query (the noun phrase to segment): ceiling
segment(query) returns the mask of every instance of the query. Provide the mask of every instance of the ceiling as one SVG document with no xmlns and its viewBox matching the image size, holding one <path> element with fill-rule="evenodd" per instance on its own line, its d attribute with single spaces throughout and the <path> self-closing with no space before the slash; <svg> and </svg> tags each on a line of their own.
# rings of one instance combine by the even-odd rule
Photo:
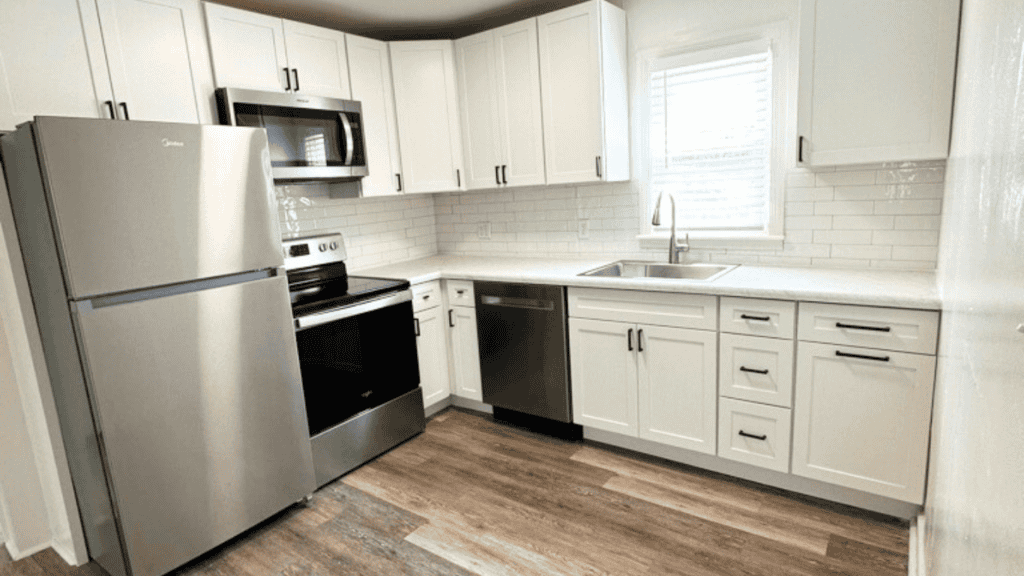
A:
<svg viewBox="0 0 1024 576">
<path fill-rule="evenodd" d="M 383 40 L 455 38 L 538 15 L 581 2 L 583 0 L 215 0 L 219 3 L 275 16 L 341 30 Z"/>
</svg>

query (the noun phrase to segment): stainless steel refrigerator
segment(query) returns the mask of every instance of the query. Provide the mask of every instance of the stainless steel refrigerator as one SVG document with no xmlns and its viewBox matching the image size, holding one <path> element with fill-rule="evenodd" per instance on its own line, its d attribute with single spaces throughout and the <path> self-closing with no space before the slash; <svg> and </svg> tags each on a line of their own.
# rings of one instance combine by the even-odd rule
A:
<svg viewBox="0 0 1024 576">
<path fill-rule="evenodd" d="M 39 117 L 0 139 L 0 147 L 14 216 L 90 556 L 114 576 L 154 576 L 174 569 L 287 507 L 315 489 L 306 417 L 265 132 L 258 129 L 126 121 Z"/>
</svg>

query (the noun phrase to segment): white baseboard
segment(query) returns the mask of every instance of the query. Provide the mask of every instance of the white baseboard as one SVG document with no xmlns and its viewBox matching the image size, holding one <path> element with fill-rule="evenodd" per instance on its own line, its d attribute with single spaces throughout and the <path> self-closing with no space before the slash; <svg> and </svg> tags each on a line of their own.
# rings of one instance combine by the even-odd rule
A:
<svg viewBox="0 0 1024 576">
<path fill-rule="evenodd" d="M 19 549 L 11 540 L 4 543 L 12 560 L 16 561 L 30 556 L 51 547 L 51 542 L 44 542 L 33 546 L 25 550 Z"/>
<path fill-rule="evenodd" d="M 464 408 L 478 412 L 489 414 L 493 414 L 493 408 L 491 405 L 485 404 L 479 401 L 453 395 L 450 397 L 452 405 L 457 407 Z"/>
<path fill-rule="evenodd" d="M 910 537 L 910 542 L 908 558 L 908 576 L 926 576 L 925 547 L 924 549 L 925 533 L 925 515 L 921 513 L 911 520 Z"/>
<path fill-rule="evenodd" d="M 449 396 L 425 408 L 425 417 L 429 418 L 440 412 L 446 408 L 452 405 L 451 397 Z"/>
</svg>

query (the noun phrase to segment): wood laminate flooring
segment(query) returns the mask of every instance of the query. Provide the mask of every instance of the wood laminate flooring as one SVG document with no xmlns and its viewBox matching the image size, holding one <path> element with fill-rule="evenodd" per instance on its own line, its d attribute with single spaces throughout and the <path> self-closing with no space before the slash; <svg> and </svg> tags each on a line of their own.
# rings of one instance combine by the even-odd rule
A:
<svg viewBox="0 0 1024 576">
<path fill-rule="evenodd" d="M 803 575 L 898 576 L 907 574 L 908 526 L 900 521 L 589 443 L 566 441 L 528 432 L 473 413 L 451 409 L 430 420 L 426 432 L 317 492 L 308 507 L 296 506 L 176 572 L 176 576 L 444 575 L 449 576 L 652 575 Z M 97 576 L 104 572 L 92 565 L 70 569 L 50 550 L 14 563 L 0 551 L 0 576 Z"/>
</svg>

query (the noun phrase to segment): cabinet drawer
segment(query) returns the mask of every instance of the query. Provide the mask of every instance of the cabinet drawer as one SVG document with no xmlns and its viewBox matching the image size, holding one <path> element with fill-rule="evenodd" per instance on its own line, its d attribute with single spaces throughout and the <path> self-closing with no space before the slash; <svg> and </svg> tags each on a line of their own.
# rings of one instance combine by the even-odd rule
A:
<svg viewBox="0 0 1024 576">
<path fill-rule="evenodd" d="M 413 308 L 414 312 L 431 309 L 441 304 L 441 290 L 439 281 L 432 281 L 415 285 L 411 287 L 413 302 Z"/>
<path fill-rule="evenodd" d="M 446 288 L 449 306 L 462 306 L 475 307 L 473 282 L 468 280 L 446 280 Z"/>
<path fill-rule="evenodd" d="M 569 316 L 595 319 L 674 327 L 713 330 L 717 330 L 717 296 L 702 295 L 582 288 L 568 288 Z"/>
<path fill-rule="evenodd" d="M 721 398 L 719 405 L 719 427 L 718 456 L 728 459 L 782 472 L 788 472 L 790 458 L 791 411 L 787 409 L 726 398 Z"/>
<path fill-rule="evenodd" d="M 721 332 L 792 339 L 795 332 L 795 322 L 796 302 L 788 301 L 727 297 L 722 297 L 721 302 Z"/>
<path fill-rule="evenodd" d="M 720 334 L 719 370 L 719 396 L 758 402 L 788 408 L 792 406 L 793 364 L 793 341 L 728 334 Z"/>
<path fill-rule="evenodd" d="M 928 354 L 936 354 L 939 313 L 934 311 L 900 309 L 814 303 L 800 303 L 798 336 L 800 340 Z"/>
</svg>

